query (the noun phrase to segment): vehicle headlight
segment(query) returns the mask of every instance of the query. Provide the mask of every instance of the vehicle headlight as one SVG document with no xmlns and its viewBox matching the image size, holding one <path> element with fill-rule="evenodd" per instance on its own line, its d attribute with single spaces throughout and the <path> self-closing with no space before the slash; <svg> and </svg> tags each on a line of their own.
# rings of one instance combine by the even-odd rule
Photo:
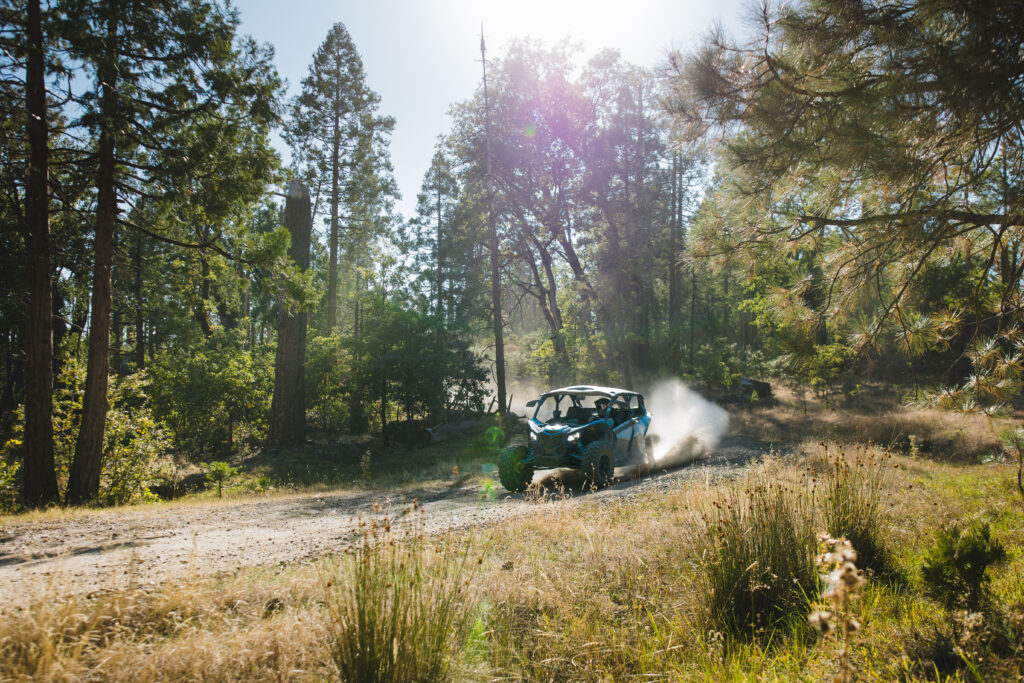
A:
<svg viewBox="0 0 1024 683">
<path fill-rule="evenodd" d="M 579 440 L 580 436 L 580 433 L 576 432 L 578 433 L 570 434 L 567 439 L 568 443 L 573 443 Z"/>
<path fill-rule="evenodd" d="M 533 432 L 531 432 L 530 435 L 530 441 L 536 441 L 537 439 L 537 434 Z"/>
</svg>

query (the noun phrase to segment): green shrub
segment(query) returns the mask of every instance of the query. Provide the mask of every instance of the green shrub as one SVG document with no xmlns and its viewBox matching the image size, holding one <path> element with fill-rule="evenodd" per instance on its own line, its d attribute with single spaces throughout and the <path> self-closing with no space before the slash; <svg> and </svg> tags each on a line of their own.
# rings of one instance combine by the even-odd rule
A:
<svg viewBox="0 0 1024 683">
<path fill-rule="evenodd" d="M 112 375 L 110 381 L 98 502 L 107 505 L 131 504 L 157 499 L 149 488 L 159 476 L 155 470 L 155 460 L 170 447 L 165 433 L 153 415 L 148 396 L 151 386 L 151 378 L 145 370 L 128 375 Z M 66 485 L 78 435 L 84 391 L 86 369 L 76 358 L 68 358 L 64 362 L 55 384 L 53 399 L 54 457 L 59 489 L 63 490 Z M 24 413 L 19 407 L 11 441 L 0 452 L 2 458 L 8 446 L 20 445 L 24 427 Z"/>
<path fill-rule="evenodd" d="M 110 385 L 109 400 L 110 408 L 107 415 L 105 437 L 107 445 L 103 460 L 99 502 L 109 505 L 121 505 L 157 500 L 149 488 L 157 478 L 155 463 L 158 456 L 169 449 L 169 439 L 152 416 L 148 394 L 151 382 L 145 370 L 130 375 L 114 377 Z"/>
<path fill-rule="evenodd" d="M 330 336 L 315 336 L 308 341 L 306 350 L 305 377 L 306 404 L 311 410 L 313 421 L 323 430 L 331 433 L 343 430 L 350 420 L 349 410 L 350 398 L 347 386 L 352 375 L 352 360 L 350 351 L 345 347 L 345 339 L 336 332 Z"/>
<path fill-rule="evenodd" d="M 966 523 L 956 522 L 945 525 L 937 532 L 934 545 L 928 550 L 921 568 L 927 594 L 950 608 L 958 607 L 974 610 L 981 606 L 987 597 L 988 575 L 989 568 L 1004 562 L 1007 556 L 1005 549 L 998 539 L 992 536 L 990 524 L 976 519 Z"/>
<path fill-rule="evenodd" d="M 206 477 L 208 482 L 216 485 L 219 498 L 222 498 L 222 489 L 225 482 L 239 472 L 238 468 L 232 467 L 228 463 L 221 461 L 216 461 L 208 463 L 202 463 L 201 467 L 206 470 Z"/>
<path fill-rule="evenodd" d="M 272 394 L 273 374 L 273 354 L 261 354 L 244 350 L 240 340 L 232 336 L 236 332 L 218 331 L 209 342 L 207 347 L 160 356 L 150 369 L 153 377 L 152 393 L 154 414 L 170 428 L 176 449 L 194 461 L 208 454 L 225 454 L 233 452 L 240 442 L 259 443 L 264 439 Z"/>
<path fill-rule="evenodd" d="M 373 522 L 366 530 L 350 559 L 328 583 L 327 605 L 329 610 L 332 653 L 342 680 L 357 683 L 384 681 L 439 681 L 448 679 L 453 660 L 467 638 L 473 612 L 467 595 L 466 554 L 429 548 L 424 538 L 417 533 L 399 543 L 393 538 L 389 525 Z"/>
<path fill-rule="evenodd" d="M 18 508 L 17 473 L 21 464 L 16 460 L 8 461 L 6 456 L 9 449 L 14 449 L 20 446 L 20 442 L 12 439 L 0 449 L 0 513 L 15 512 Z"/>
<path fill-rule="evenodd" d="M 844 538 L 856 549 L 859 567 L 880 576 L 895 577 L 898 570 L 884 541 L 885 527 L 880 512 L 880 494 L 884 469 L 887 465 L 888 456 L 877 458 L 870 456 L 856 457 L 851 464 L 845 453 L 841 452 L 828 461 L 823 485 L 818 494 L 818 502 L 827 531 L 835 538 Z"/>
<path fill-rule="evenodd" d="M 1000 433 L 1000 438 L 1003 444 L 1003 450 L 1007 455 L 1016 460 L 1017 466 L 1017 476 L 1016 481 L 1018 492 L 1024 499 L 1024 427 L 1018 427 L 1014 429 L 1007 429 Z"/>
<path fill-rule="evenodd" d="M 809 497 L 800 491 L 775 483 L 755 483 L 742 494 L 732 493 L 721 503 L 716 503 L 707 537 L 703 575 L 705 582 L 707 613 L 711 628 L 740 637 L 756 636 L 805 625 L 811 596 L 818 594 L 818 577 L 814 561 L 816 543 Z"/>
</svg>

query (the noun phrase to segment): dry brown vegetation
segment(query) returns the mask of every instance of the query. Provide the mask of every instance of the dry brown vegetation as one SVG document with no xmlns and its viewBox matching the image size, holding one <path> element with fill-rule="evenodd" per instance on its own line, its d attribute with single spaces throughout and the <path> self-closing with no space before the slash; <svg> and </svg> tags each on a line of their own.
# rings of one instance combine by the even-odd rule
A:
<svg viewBox="0 0 1024 683">
<path fill-rule="evenodd" d="M 1024 672 L 1024 507 L 1014 491 L 1012 466 L 999 462 L 969 464 L 887 452 L 878 446 L 844 445 L 819 438 L 790 444 L 787 455 L 771 456 L 728 479 L 696 477 L 678 487 L 602 504 L 564 505 L 556 501 L 538 503 L 536 514 L 430 541 L 463 567 L 469 628 L 463 642 L 450 645 L 448 665 L 455 680 L 720 680 L 749 678 L 827 680 L 839 670 L 840 643 L 819 637 L 806 622 L 815 595 L 808 595 L 806 606 L 793 605 L 786 628 L 760 628 L 749 634 L 728 632 L 712 614 L 710 561 L 723 537 L 715 532 L 730 506 L 749 505 L 755 487 L 778 486 L 804 501 L 809 521 L 821 532 L 830 513 L 826 503 L 838 463 L 847 463 L 859 473 L 854 485 L 877 495 L 875 531 L 894 566 L 889 577 L 869 576 L 863 595 L 848 607 L 863 629 L 849 645 L 848 662 L 859 678 L 890 680 L 1017 680 Z M 246 570 L 230 576 L 196 579 L 87 597 L 60 596 L 60 585 L 42 586 L 37 600 L 28 608 L 4 613 L 0 622 L 0 674 L 11 680 L 315 680 L 340 677 L 332 656 L 337 625 L 328 606 L 351 558 L 342 551 L 339 556 L 301 565 Z M 984 517 L 1009 551 L 1009 560 L 992 572 L 993 605 L 978 614 L 949 609 L 925 597 L 920 574 L 922 557 L 943 522 Z M 908 410 L 904 434 L 926 422 L 918 412 Z M 768 417 L 759 411 L 743 417 L 748 425 Z M 932 426 L 932 433 L 958 428 L 954 426 Z M 983 444 L 982 434 L 965 436 Z"/>
<path fill-rule="evenodd" d="M 786 385 L 775 388 L 780 402 L 768 407 L 756 407 L 732 412 L 731 424 L 734 431 L 782 444 L 797 444 L 807 440 L 835 442 L 845 444 L 874 444 L 883 448 L 908 454 L 913 453 L 949 461 L 974 462 L 980 457 L 1000 452 L 999 432 L 1019 425 L 1019 416 L 991 416 L 982 412 L 964 413 L 952 412 L 937 408 L 905 406 L 897 395 L 873 393 L 869 400 L 856 401 L 842 408 L 826 409 L 823 401 L 810 394 L 800 399 Z"/>
</svg>

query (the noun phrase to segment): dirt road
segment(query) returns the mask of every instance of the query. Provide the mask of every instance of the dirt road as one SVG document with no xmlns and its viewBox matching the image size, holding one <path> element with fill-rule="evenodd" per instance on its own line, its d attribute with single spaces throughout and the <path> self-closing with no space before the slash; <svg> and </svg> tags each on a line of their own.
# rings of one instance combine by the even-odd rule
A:
<svg viewBox="0 0 1024 683">
<path fill-rule="evenodd" d="M 226 503 L 171 504 L 81 513 L 64 520 L 18 523 L 0 527 L 0 601 L 5 605 L 16 604 L 53 581 L 64 590 L 86 592 L 140 584 L 154 584 L 167 579 L 236 570 L 241 567 L 293 562 L 335 551 L 350 540 L 361 516 L 372 514 L 376 508 L 397 510 L 415 497 L 422 504 L 424 529 L 432 533 L 492 522 L 537 511 L 539 505 L 592 504 L 677 488 L 686 480 L 731 477 L 748 461 L 766 452 L 764 445 L 729 436 L 706 461 L 656 472 L 636 479 L 619 469 L 622 482 L 593 493 L 583 493 L 577 472 L 538 473 L 535 478 L 548 490 L 565 488 L 570 496 L 555 501 L 526 495 L 507 496 L 501 490 L 496 500 L 481 502 L 479 486 L 400 492 L 387 491 L 310 494 Z"/>
</svg>

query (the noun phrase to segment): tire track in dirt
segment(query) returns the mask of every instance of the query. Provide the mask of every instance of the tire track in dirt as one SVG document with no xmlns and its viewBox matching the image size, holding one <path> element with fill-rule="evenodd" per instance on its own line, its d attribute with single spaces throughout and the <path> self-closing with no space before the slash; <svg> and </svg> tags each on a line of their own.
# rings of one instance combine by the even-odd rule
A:
<svg viewBox="0 0 1024 683">
<path fill-rule="evenodd" d="M 380 510 L 396 512 L 415 498 L 423 506 L 419 520 L 425 533 L 435 533 L 486 524 L 556 506 L 593 504 L 677 489 L 687 481 L 734 477 L 744 465 L 768 451 L 766 445 L 738 437 L 727 437 L 709 458 L 695 464 L 653 472 L 638 478 L 619 469 L 620 483 L 592 493 L 582 491 L 579 474 L 571 471 L 540 472 L 535 478 L 543 491 L 565 491 L 568 497 L 521 494 L 481 502 L 479 487 L 465 487 L 412 491 L 338 492 L 241 501 L 230 503 L 166 504 L 120 510 L 100 510 L 78 514 L 69 519 L 8 524 L 0 533 L 0 603 L 9 606 L 49 588 L 63 592 L 91 592 L 137 585 L 156 585 L 165 580 L 235 571 L 242 567 L 274 565 L 300 561 L 340 550 L 354 537 L 360 520 Z"/>
</svg>

